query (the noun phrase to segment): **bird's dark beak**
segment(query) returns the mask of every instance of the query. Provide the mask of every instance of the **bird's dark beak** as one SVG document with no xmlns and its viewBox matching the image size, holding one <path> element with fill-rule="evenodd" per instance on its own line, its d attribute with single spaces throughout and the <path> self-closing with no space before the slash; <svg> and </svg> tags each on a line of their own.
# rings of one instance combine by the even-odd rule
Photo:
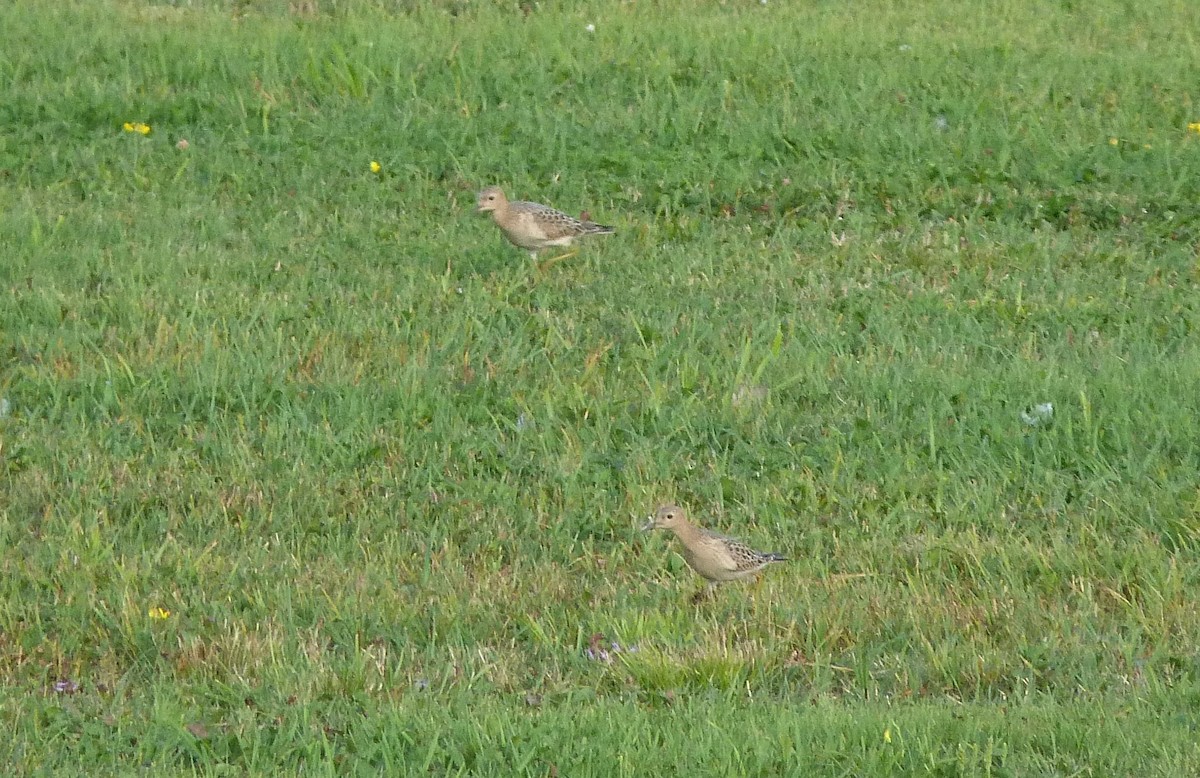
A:
<svg viewBox="0 0 1200 778">
<path fill-rule="evenodd" d="M 649 517 L 648 522 L 642 526 L 641 531 L 645 532 L 655 529 L 655 521 L 654 517 Z"/>
</svg>

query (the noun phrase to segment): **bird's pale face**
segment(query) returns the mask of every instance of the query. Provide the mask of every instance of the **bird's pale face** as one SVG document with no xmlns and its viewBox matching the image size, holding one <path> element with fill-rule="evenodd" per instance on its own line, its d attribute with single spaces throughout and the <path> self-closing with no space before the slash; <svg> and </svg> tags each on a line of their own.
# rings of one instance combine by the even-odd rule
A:
<svg viewBox="0 0 1200 778">
<path fill-rule="evenodd" d="M 497 187 L 488 187 L 479 193 L 477 201 L 477 212 L 482 213 L 494 211 L 498 208 L 506 201 L 503 192 Z"/>
<path fill-rule="evenodd" d="M 679 525 L 686 518 L 684 510 L 677 505 L 667 504 L 659 507 L 649 521 L 643 528 L 644 532 L 655 529 L 671 529 Z"/>
</svg>

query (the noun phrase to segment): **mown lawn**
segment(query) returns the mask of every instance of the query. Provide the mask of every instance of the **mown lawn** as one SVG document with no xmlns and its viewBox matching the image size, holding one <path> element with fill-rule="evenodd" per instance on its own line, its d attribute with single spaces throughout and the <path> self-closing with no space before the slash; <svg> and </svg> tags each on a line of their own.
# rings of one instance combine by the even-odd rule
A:
<svg viewBox="0 0 1200 778">
<path fill-rule="evenodd" d="M 470 2 L 13 2 L 0 4 L 0 719 L 4 774 L 290 775 L 1195 775 L 1200 772 L 1200 340 L 1200 58 L 1200 20 L 1187 0 L 1063 2 Z M 754 583 L 729 585 L 698 606 L 689 597 L 700 585 L 667 538 L 637 528 L 660 501 L 679 501 L 709 526 L 793 557 Z M 473 211 L 477 189 L 490 183 L 618 228 L 543 271 Z"/>
</svg>

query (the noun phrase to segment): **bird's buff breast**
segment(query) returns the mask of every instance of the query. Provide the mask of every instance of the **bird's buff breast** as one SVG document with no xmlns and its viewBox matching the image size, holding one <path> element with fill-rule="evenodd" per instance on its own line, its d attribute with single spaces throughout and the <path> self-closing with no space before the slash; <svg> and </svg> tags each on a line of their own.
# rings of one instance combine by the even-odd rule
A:
<svg viewBox="0 0 1200 778">
<path fill-rule="evenodd" d="M 507 239 L 516 246 L 527 249 L 534 249 L 542 247 L 545 243 L 546 237 L 544 231 L 537 225 L 536 221 L 523 214 L 511 224 L 498 223 Z"/>
<path fill-rule="evenodd" d="M 684 546 L 682 552 L 685 562 L 704 578 L 714 581 L 730 581 L 739 577 L 738 573 L 721 554 L 715 553 L 706 548 L 703 553 L 697 554 L 691 547 Z"/>
</svg>

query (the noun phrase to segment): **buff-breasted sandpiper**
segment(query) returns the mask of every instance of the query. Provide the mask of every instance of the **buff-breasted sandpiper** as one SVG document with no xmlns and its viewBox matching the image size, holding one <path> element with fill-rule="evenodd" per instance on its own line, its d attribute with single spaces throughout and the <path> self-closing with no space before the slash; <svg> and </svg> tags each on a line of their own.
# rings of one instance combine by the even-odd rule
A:
<svg viewBox="0 0 1200 778">
<path fill-rule="evenodd" d="M 689 566 L 708 582 L 698 596 L 707 595 L 716 584 L 748 577 L 757 573 L 772 563 L 786 561 L 786 557 L 779 553 L 756 551 L 742 542 L 696 525 L 689 520 L 685 511 L 677 505 L 670 504 L 659 507 L 642 530 L 665 529 L 672 531 L 682 544 L 682 556 Z"/>
<path fill-rule="evenodd" d="M 530 252 L 531 257 L 536 260 L 538 252 L 549 247 L 569 247 L 575 238 L 591 235 L 612 234 L 615 228 L 576 218 L 548 206 L 528 201 L 509 201 L 501 188 L 493 186 L 484 189 L 478 194 L 477 213 L 491 213 L 493 220 L 511 243 Z M 573 255 L 569 253 L 551 260 L 547 264 Z"/>
</svg>

